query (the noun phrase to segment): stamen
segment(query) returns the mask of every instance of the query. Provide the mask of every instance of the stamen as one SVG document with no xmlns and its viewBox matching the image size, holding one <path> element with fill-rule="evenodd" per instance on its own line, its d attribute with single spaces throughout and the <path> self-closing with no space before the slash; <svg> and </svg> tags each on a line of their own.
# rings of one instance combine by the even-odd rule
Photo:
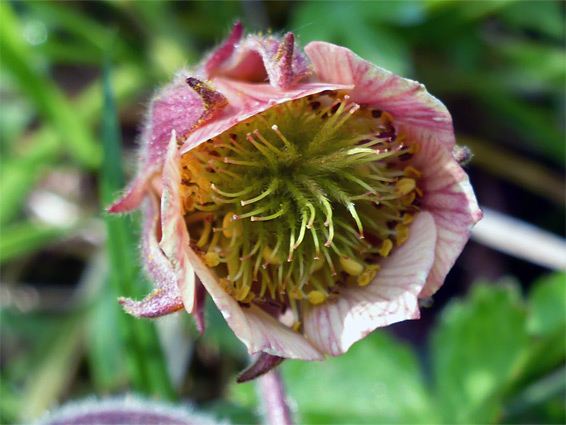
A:
<svg viewBox="0 0 566 425">
<path fill-rule="evenodd" d="M 279 180 L 278 179 L 274 179 L 266 191 L 262 192 L 261 194 L 254 198 L 249 199 L 244 201 L 241 201 L 241 205 L 244 206 L 261 200 L 268 196 L 276 190 L 279 184 Z"/>
<path fill-rule="evenodd" d="M 278 149 L 274 146 L 267 140 L 261 135 L 257 129 L 255 129 L 253 133 L 254 133 L 255 136 L 259 138 L 262 143 L 263 143 L 270 149 L 275 153 L 280 156 L 283 152 Z"/>
<path fill-rule="evenodd" d="M 270 151 L 266 149 L 262 146 L 252 137 L 251 133 L 247 133 L 246 138 L 249 141 L 253 144 L 256 148 L 270 163 L 275 164 L 275 159 Z M 257 130 L 256 131 L 255 129 L 254 134 L 256 134 Z"/>
<path fill-rule="evenodd" d="M 211 232 L 212 224 L 210 221 L 205 221 L 203 232 L 196 245 L 200 248 L 204 247 L 208 241 Z"/>
<path fill-rule="evenodd" d="M 253 191 L 256 186 L 254 185 L 251 186 L 239 192 L 233 193 L 223 191 L 217 188 L 214 183 L 211 186 L 212 190 L 221 195 L 227 197 L 239 197 Z"/>
<path fill-rule="evenodd" d="M 263 216 L 257 217 L 258 216 L 253 216 L 249 219 L 252 221 L 265 221 L 272 220 L 281 216 L 287 212 L 287 207 L 286 205 L 277 212 L 273 214 L 267 216 Z"/>
<path fill-rule="evenodd" d="M 294 155 L 296 153 L 294 145 L 289 142 L 287 138 L 280 132 L 277 125 L 273 125 L 271 128 L 278 136 L 282 141 L 290 152 Z"/>
<path fill-rule="evenodd" d="M 292 249 L 297 249 L 303 240 L 307 226 L 307 214 L 306 210 L 303 210 L 302 220 L 299 235 L 295 244 Z"/>
<path fill-rule="evenodd" d="M 359 236 L 360 239 L 364 239 L 364 236 L 363 227 L 360 219 L 353 203 L 350 203 L 346 205 L 346 206 L 348 210 L 352 216 L 354 220 L 355 221 L 360 233 Z"/>
</svg>

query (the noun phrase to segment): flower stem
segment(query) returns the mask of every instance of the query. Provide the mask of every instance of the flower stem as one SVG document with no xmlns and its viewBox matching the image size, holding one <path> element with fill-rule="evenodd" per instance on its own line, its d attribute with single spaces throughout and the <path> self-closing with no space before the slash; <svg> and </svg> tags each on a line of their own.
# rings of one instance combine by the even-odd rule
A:
<svg viewBox="0 0 566 425">
<path fill-rule="evenodd" d="M 263 405 L 268 425 L 292 425 L 293 423 L 290 410 L 285 400 L 286 396 L 282 381 L 279 372 L 273 369 L 259 378 L 259 387 L 260 395 L 263 400 Z"/>
</svg>

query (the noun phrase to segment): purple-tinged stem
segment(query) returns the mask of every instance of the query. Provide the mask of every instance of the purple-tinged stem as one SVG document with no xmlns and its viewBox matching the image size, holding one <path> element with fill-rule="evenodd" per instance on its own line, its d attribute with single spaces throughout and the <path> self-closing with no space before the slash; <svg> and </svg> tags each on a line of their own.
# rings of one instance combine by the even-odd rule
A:
<svg viewBox="0 0 566 425">
<path fill-rule="evenodd" d="M 274 369 L 259 378 L 259 387 L 260 395 L 263 400 L 263 405 L 268 425 L 292 425 L 293 422 L 290 410 L 285 400 L 286 396 L 282 381 L 279 372 Z"/>
</svg>

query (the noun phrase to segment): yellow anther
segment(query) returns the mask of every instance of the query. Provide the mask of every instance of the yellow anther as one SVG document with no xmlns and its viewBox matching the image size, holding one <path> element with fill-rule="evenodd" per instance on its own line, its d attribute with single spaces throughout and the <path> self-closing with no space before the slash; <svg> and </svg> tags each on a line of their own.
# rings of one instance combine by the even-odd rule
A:
<svg viewBox="0 0 566 425">
<path fill-rule="evenodd" d="M 419 187 L 415 187 L 415 191 L 418 196 L 421 197 L 423 196 L 423 192 Z"/>
<path fill-rule="evenodd" d="M 247 295 L 241 302 L 246 303 L 250 303 L 255 299 L 256 295 L 254 292 L 250 291 Z"/>
<path fill-rule="evenodd" d="M 301 321 L 298 321 L 293 324 L 292 328 L 295 332 L 299 332 L 299 331 L 301 327 L 302 323 Z"/>
<path fill-rule="evenodd" d="M 407 225 L 411 223 L 414 219 L 413 215 L 409 214 L 410 213 L 405 213 L 403 216 L 402 220 L 402 224 Z"/>
<path fill-rule="evenodd" d="M 230 295 L 232 295 L 234 292 L 234 288 L 230 281 L 224 278 L 221 278 L 219 281 L 219 285 Z"/>
<path fill-rule="evenodd" d="M 412 143 L 408 150 L 409 153 L 415 155 L 413 154 L 417 154 L 420 150 L 420 146 L 419 144 L 415 142 L 416 143 Z"/>
<path fill-rule="evenodd" d="M 231 238 L 235 235 L 236 237 L 240 237 L 243 231 L 241 223 L 237 222 L 238 223 L 233 223 L 232 219 L 235 214 L 232 212 L 228 212 L 223 219 L 222 227 L 227 229 L 222 231 L 226 238 Z"/>
<path fill-rule="evenodd" d="M 409 228 L 408 226 L 403 224 L 404 223 L 399 223 L 395 228 L 395 230 L 399 233 L 396 237 L 396 245 L 399 246 L 407 240 L 409 236 Z"/>
<path fill-rule="evenodd" d="M 379 271 L 380 271 L 381 267 L 379 264 L 371 264 L 373 265 L 368 265 L 364 271 L 365 272 L 371 273 L 375 273 Z"/>
<path fill-rule="evenodd" d="M 320 291 L 316 290 L 312 290 L 314 291 L 309 292 L 307 296 L 309 302 L 314 305 L 319 305 L 325 302 L 326 300 L 326 295 Z"/>
<path fill-rule="evenodd" d="M 409 206 L 410 205 L 415 201 L 416 197 L 416 193 L 414 191 L 402 196 L 400 199 L 401 204 L 405 206 Z"/>
<path fill-rule="evenodd" d="M 357 261 L 341 257 L 340 256 L 339 261 L 343 268 L 345 272 L 352 276 L 358 276 L 363 272 L 364 268 L 364 266 Z"/>
<path fill-rule="evenodd" d="M 234 296 L 237 300 L 243 302 L 247 297 L 250 292 L 251 286 L 249 285 L 245 285 L 238 287 L 235 291 Z"/>
<path fill-rule="evenodd" d="M 405 177 L 413 178 L 414 179 L 420 179 L 418 178 L 422 177 L 422 172 L 411 166 L 407 166 L 404 170 L 404 173 Z"/>
<path fill-rule="evenodd" d="M 209 252 L 204 255 L 204 259 L 205 263 L 208 267 L 216 267 L 220 262 L 220 258 L 218 254 L 213 252 Z"/>
<path fill-rule="evenodd" d="M 395 230 L 400 234 L 404 234 L 409 232 L 409 230 L 408 226 L 402 223 L 398 223 L 395 227 Z"/>
<path fill-rule="evenodd" d="M 415 189 L 416 185 L 415 180 L 410 178 L 402 178 L 396 183 L 395 188 L 395 193 L 398 195 L 406 195 L 410 193 Z"/>
<path fill-rule="evenodd" d="M 368 285 L 371 281 L 370 274 L 365 272 L 358 276 L 357 281 L 358 285 L 363 287 L 364 286 Z"/>
<path fill-rule="evenodd" d="M 383 257 L 387 257 L 389 254 L 393 246 L 393 244 L 391 240 L 388 239 L 384 241 L 380 249 L 379 254 Z"/>
<path fill-rule="evenodd" d="M 269 258 L 272 256 L 273 252 L 269 247 L 265 247 L 263 253 L 263 257 L 266 261 L 269 264 L 276 265 L 280 264 L 279 255 L 276 255 L 272 257 L 274 258 Z"/>
<path fill-rule="evenodd" d="M 401 245 L 408 240 L 409 236 L 409 232 L 397 235 L 396 240 L 396 245 L 399 246 Z"/>
</svg>

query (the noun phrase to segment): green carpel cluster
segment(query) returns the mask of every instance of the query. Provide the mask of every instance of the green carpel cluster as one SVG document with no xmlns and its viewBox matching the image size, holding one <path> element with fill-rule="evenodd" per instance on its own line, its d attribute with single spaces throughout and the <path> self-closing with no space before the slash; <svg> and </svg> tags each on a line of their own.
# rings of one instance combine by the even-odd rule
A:
<svg viewBox="0 0 566 425">
<path fill-rule="evenodd" d="M 412 214 L 418 210 L 418 198 L 423 195 L 416 183 L 421 173 L 406 163 L 418 150 L 418 145 L 408 143 L 397 133 L 391 115 L 355 103 L 343 92 L 327 91 L 319 94 L 277 105 L 235 126 L 227 132 L 207 141 L 183 156 L 181 191 L 185 216 L 192 244 L 209 266 L 215 267 L 224 289 L 245 306 L 251 303 L 291 306 L 298 324 L 303 299 L 315 305 L 337 298 L 341 288 L 349 284 L 368 285 L 379 270 L 379 258 L 389 255 L 394 243 L 398 245 L 407 240 Z"/>
</svg>

